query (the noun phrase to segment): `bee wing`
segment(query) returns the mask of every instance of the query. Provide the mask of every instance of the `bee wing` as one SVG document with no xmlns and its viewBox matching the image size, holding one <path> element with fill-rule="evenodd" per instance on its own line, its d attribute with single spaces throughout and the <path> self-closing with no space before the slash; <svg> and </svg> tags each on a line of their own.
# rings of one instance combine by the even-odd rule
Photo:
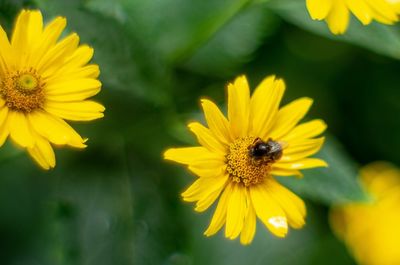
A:
<svg viewBox="0 0 400 265">
<path fill-rule="evenodd" d="M 282 147 L 280 148 L 285 149 L 289 146 L 288 142 L 282 141 L 277 141 L 277 143 Z"/>
</svg>

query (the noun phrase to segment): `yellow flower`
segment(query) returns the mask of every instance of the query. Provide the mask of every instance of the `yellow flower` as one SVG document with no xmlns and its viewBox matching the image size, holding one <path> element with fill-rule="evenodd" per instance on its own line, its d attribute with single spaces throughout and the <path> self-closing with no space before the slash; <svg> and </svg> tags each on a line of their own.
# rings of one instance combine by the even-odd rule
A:
<svg viewBox="0 0 400 265">
<path fill-rule="evenodd" d="M 345 243 L 360 264 L 369 265 L 389 265 L 400 264 L 400 253 L 399 249 L 400 243 L 400 170 L 389 164 L 381 162 L 377 162 L 365 167 L 361 172 L 361 180 L 366 190 L 370 193 L 372 200 L 367 203 L 351 203 L 333 208 L 331 212 L 331 224 L 333 229 L 336 233 Z"/>
<path fill-rule="evenodd" d="M 331 32 L 335 34 L 342 34 L 347 30 L 350 19 L 350 12 L 364 25 L 368 25 L 374 20 L 386 24 L 392 24 L 398 21 L 399 7 L 399 0 L 306 0 L 307 8 L 313 20 L 326 20 L 326 21 Z"/>
<path fill-rule="evenodd" d="M 205 235 L 210 236 L 216 233 L 226 224 L 225 233 L 226 238 L 234 239 L 240 235 L 241 244 L 250 244 L 255 234 L 257 216 L 273 234 L 279 237 L 285 237 L 289 225 L 294 228 L 301 228 L 305 223 L 306 208 L 304 202 L 289 190 L 279 184 L 272 176 L 301 176 L 300 169 L 328 166 L 320 159 L 306 158 L 316 153 L 322 146 L 324 138 L 313 138 L 325 131 L 326 125 L 322 120 L 314 120 L 297 125 L 307 112 L 312 103 L 310 98 L 300 98 L 278 110 L 285 88 L 284 81 L 271 76 L 263 80 L 251 97 L 246 76 L 239 76 L 233 83 L 228 85 L 228 120 L 214 103 L 206 99 L 201 101 L 208 128 L 197 122 L 193 122 L 187 125 L 197 138 L 201 146 L 182 148 L 171 148 L 164 153 L 165 158 L 188 166 L 188 169 L 199 177 L 182 195 L 185 201 L 196 202 L 196 211 L 203 212 L 213 204 L 216 199 L 220 197 L 213 217 Z"/>
<path fill-rule="evenodd" d="M 9 136 L 18 145 L 26 149 L 29 153 L 42 168 L 47 169 L 55 167 L 55 156 L 51 144 L 58 145 L 66 145 L 77 148 L 85 148 L 85 140 L 63 120 L 86 121 L 103 117 L 104 106 L 86 99 L 98 93 L 102 85 L 97 78 L 99 74 L 98 65 L 88 64 L 93 55 L 93 49 L 85 45 L 79 45 L 79 38 L 77 34 L 73 33 L 60 40 L 60 36 L 66 25 L 66 19 L 61 17 L 56 18 L 44 27 L 41 11 L 35 11 L 23 10 L 18 16 L 10 42 L 4 30 L 0 26 L 0 147 Z"/>
</svg>

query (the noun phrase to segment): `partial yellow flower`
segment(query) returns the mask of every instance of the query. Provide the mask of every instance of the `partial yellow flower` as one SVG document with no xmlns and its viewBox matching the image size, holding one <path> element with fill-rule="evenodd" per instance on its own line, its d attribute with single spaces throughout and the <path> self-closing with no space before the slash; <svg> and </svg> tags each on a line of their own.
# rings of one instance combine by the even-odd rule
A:
<svg viewBox="0 0 400 265">
<path fill-rule="evenodd" d="M 218 232 L 225 223 L 225 236 L 230 239 L 240 238 L 241 244 L 249 244 L 253 239 L 256 229 L 256 215 L 273 234 L 279 237 L 285 237 L 288 231 L 288 225 L 297 229 L 302 227 L 305 223 L 306 210 L 304 202 L 297 196 L 277 182 L 273 176 L 302 176 L 299 170 L 327 166 L 323 160 L 308 157 L 318 152 L 324 141 L 324 137 L 314 138 L 322 133 L 327 127 L 322 120 L 314 120 L 298 125 L 309 109 L 312 103 L 311 98 L 300 98 L 279 109 L 279 105 L 285 89 L 284 81 L 273 76 L 264 79 L 251 96 L 246 76 L 239 76 L 233 83 L 228 85 L 228 118 L 225 117 L 214 103 L 203 98 L 201 102 L 208 128 L 197 122 L 193 122 L 187 125 L 197 138 L 201 146 L 181 148 L 171 148 L 164 153 L 164 158 L 186 165 L 198 178 L 182 195 L 185 201 L 196 202 L 196 211 L 203 212 L 220 198 L 213 217 L 205 235 L 210 236 Z"/>
<path fill-rule="evenodd" d="M 63 119 L 75 121 L 87 121 L 103 117 L 104 107 L 100 104 L 86 99 L 97 94 L 100 90 L 101 84 L 98 79 L 99 73 L 99 67 L 94 64 L 88 64 L 93 55 L 93 49 L 86 45 L 79 45 L 79 37 L 75 32 L 60 40 L 60 36 L 66 25 L 66 19 L 58 16 L 44 27 L 41 11 L 35 11 L 23 10 L 18 16 L 10 42 L 5 31 L 0 26 L 0 147 L 9 136 L 18 145 L 26 149 L 33 159 L 44 169 L 54 168 L 55 164 L 55 156 L 51 143 L 55 145 L 66 145 L 77 148 L 86 148 L 85 140 Z"/>
<path fill-rule="evenodd" d="M 317 20 L 325 20 L 331 32 L 335 34 L 342 34 L 347 31 L 350 19 L 350 12 L 364 25 L 368 25 L 374 20 L 386 24 L 392 24 L 398 21 L 399 7 L 399 0 L 306 0 L 306 5 L 312 19 Z"/>
<path fill-rule="evenodd" d="M 331 225 L 334 231 L 346 244 L 359 264 L 368 265 L 389 265 L 400 264 L 400 253 L 399 249 L 400 243 L 400 170 L 392 165 L 381 162 L 377 162 L 363 168 L 361 172 L 361 181 L 366 191 L 369 192 L 372 198 L 370 202 L 364 203 L 351 203 L 333 208 L 331 212 Z"/>
</svg>

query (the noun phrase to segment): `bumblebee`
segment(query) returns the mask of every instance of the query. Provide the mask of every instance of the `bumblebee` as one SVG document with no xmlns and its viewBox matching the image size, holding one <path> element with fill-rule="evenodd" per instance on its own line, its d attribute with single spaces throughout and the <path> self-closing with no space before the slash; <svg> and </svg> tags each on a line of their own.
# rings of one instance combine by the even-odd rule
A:
<svg viewBox="0 0 400 265">
<path fill-rule="evenodd" d="M 269 141 L 265 142 L 260 138 L 256 138 L 253 143 L 253 144 L 248 147 L 249 151 L 249 156 L 252 160 L 258 164 L 261 163 L 269 163 L 274 162 L 278 160 L 282 157 L 283 152 L 283 148 L 282 144 L 276 141 L 271 140 L 273 139 L 269 139 L 267 140 Z"/>
</svg>

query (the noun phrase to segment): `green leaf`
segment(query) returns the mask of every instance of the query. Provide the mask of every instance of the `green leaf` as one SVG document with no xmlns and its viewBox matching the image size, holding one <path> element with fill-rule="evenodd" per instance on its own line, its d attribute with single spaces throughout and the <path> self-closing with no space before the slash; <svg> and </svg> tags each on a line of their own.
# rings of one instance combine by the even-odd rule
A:
<svg viewBox="0 0 400 265">
<path fill-rule="evenodd" d="M 23 150 L 14 145 L 9 141 L 7 141 L 0 149 L 0 163 L 2 163 L 6 161 L 14 158 L 22 154 L 23 152 Z"/>
<path fill-rule="evenodd" d="M 121 0 L 113 1 L 113 5 L 108 1 L 102 0 L 90 0 L 87 7 L 112 16 L 124 17 L 127 28 L 147 43 L 148 47 L 153 47 L 158 54 L 172 64 L 186 60 L 188 58 L 223 26 L 229 21 L 250 2 L 250 0 L 218 1 L 198 1 L 176 0 L 155 0 L 151 1 L 133 0 Z M 125 14 L 121 15 L 121 9 Z"/>
<path fill-rule="evenodd" d="M 334 40 L 348 42 L 368 49 L 378 53 L 384 55 L 397 59 L 400 59 L 400 35 L 399 28 L 395 26 L 388 26 L 374 22 L 368 26 L 364 26 L 357 20 L 353 16 L 348 31 L 343 35 L 339 35 L 337 36 L 331 33 L 324 21 L 316 21 L 312 20 L 306 8 L 305 0 L 275 0 L 269 2 L 269 7 L 284 19 L 293 24 L 307 30 Z"/>
<path fill-rule="evenodd" d="M 286 185 L 297 194 L 328 205 L 346 203 L 354 201 L 365 201 L 369 200 L 369 196 L 364 191 L 358 179 L 358 169 L 356 165 L 352 160 L 345 152 L 342 146 L 332 137 L 328 136 L 327 140 L 322 149 L 317 156 L 328 162 L 329 168 L 320 168 L 303 171 L 305 177 L 301 179 L 279 177 L 279 181 Z"/>
<path fill-rule="evenodd" d="M 58 164 L 55 169 L 47 171 L 42 170 L 25 156 L 15 159 L 0 164 L 0 231 L 3 237 L 3 242 L 8 242 L 3 248 L 1 255 L 2 264 L 51 264 L 56 265 L 91 264 L 105 265 L 112 264 L 130 265 L 134 263 L 136 244 L 134 234 L 134 224 L 141 222 L 133 217 L 131 175 L 123 164 L 125 153 L 125 147 L 122 141 L 115 140 L 107 152 L 99 151 L 98 147 L 92 145 L 83 152 L 75 150 L 63 150 L 57 157 Z"/>
<path fill-rule="evenodd" d="M 206 43 L 200 48 L 185 65 L 186 68 L 199 73 L 214 76 L 223 76 L 232 75 L 236 72 L 238 67 L 251 59 L 253 53 L 263 44 L 266 37 L 273 34 L 277 29 L 280 21 L 271 11 L 267 9 L 265 4 L 254 4 L 245 9 L 236 16 L 228 23 L 224 26 Z"/>
</svg>

